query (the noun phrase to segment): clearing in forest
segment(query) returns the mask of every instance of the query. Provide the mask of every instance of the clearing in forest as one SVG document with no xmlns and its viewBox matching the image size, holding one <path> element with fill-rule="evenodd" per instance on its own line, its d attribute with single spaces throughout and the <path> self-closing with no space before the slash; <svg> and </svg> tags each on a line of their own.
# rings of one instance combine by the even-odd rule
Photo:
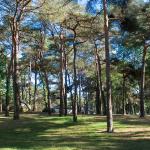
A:
<svg viewBox="0 0 150 150">
<path fill-rule="evenodd" d="M 21 114 L 21 120 L 15 121 L 10 118 L 6 118 L 0 115 L 0 149 L 13 150 L 21 149 L 21 150 L 25 149 L 50 150 L 148 150 L 150 146 L 150 116 L 146 117 L 145 119 L 141 119 L 137 116 L 114 116 L 115 119 L 114 124 L 115 128 L 115 132 L 111 134 L 105 132 L 106 126 L 106 118 L 97 116 L 79 116 L 79 120 L 78 123 L 72 123 L 72 116 L 64 117 L 50 116 L 43 114 Z"/>
</svg>

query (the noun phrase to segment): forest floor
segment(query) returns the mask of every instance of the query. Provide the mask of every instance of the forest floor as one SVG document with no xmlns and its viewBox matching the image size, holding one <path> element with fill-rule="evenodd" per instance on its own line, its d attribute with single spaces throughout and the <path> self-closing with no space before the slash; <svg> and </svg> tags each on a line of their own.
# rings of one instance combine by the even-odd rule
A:
<svg viewBox="0 0 150 150">
<path fill-rule="evenodd" d="M 45 114 L 21 114 L 21 120 L 17 121 L 12 120 L 12 118 L 6 118 L 2 115 L 0 115 L 0 149 L 9 150 L 28 150 L 32 149 L 43 150 L 150 150 L 150 116 L 148 116 L 144 119 L 141 119 L 137 116 L 118 116 L 120 115 L 114 117 L 114 129 L 115 127 L 114 133 L 109 134 L 105 132 L 106 126 L 106 118 L 97 116 L 78 116 L 78 123 L 73 123 L 71 116 L 66 117 L 62 117 L 54 116 L 51 117 Z"/>
</svg>

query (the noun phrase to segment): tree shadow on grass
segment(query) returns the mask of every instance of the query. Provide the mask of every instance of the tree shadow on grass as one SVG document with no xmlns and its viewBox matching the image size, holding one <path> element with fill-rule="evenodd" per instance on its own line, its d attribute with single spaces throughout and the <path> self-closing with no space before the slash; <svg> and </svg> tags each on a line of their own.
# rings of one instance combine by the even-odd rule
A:
<svg viewBox="0 0 150 150">
<path fill-rule="evenodd" d="M 119 119 L 119 123 L 121 124 L 130 125 L 135 126 L 133 125 L 138 126 L 150 126 L 150 119 L 148 118 L 140 118 L 136 116 L 137 117 L 131 117 Z"/>
<path fill-rule="evenodd" d="M 88 123 L 97 123 L 92 121 L 92 119 L 86 118 L 90 122 L 83 121 L 79 119 L 79 123 L 73 123 L 70 117 L 64 118 L 65 117 L 60 118 L 56 117 L 50 117 L 43 115 L 33 117 L 34 116 L 28 117 L 22 117 L 22 119 L 18 121 L 14 121 L 10 119 L 0 118 L 0 148 L 24 149 L 36 149 L 40 150 L 45 149 L 54 149 L 65 150 L 68 148 L 69 150 L 73 149 L 80 150 L 135 150 L 133 149 L 140 150 L 148 150 L 150 146 L 150 141 L 147 139 L 131 139 L 120 134 L 116 133 L 111 134 L 103 133 L 97 133 L 90 130 L 89 132 L 88 128 L 92 129 L 91 128 Z M 135 133 L 138 138 L 140 133 Z"/>
</svg>

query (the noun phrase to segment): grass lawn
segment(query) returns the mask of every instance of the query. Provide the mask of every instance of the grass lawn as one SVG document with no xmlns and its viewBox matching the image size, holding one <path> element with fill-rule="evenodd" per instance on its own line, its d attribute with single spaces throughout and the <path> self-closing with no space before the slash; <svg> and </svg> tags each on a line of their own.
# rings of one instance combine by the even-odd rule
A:
<svg viewBox="0 0 150 150">
<path fill-rule="evenodd" d="M 43 114 L 23 114 L 20 121 L 14 121 L 10 118 L 6 118 L 2 115 L 0 115 L 0 149 L 9 150 L 29 149 L 46 150 L 150 150 L 150 117 L 146 117 L 145 119 L 141 119 L 137 116 L 115 116 L 114 123 L 115 128 L 115 132 L 111 134 L 105 133 L 106 123 L 106 118 L 97 116 L 79 116 L 78 119 L 79 119 L 78 123 L 72 123 L 72 116 L 64 117 L 59 117 L 55 116 L 51 117 Z"/>
</svg>

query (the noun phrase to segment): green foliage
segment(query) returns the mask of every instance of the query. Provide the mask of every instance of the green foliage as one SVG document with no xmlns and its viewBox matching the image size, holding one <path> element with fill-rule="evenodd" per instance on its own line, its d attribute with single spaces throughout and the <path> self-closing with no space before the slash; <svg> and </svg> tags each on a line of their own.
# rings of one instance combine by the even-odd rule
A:
<svg viewBox="0 0 150 150">
<path fill-rule="evenodd" d="M 4 95 L 5 93 L 5 84 L 6 70 L 6 55 L 3 48 L 1 48 L 0 51 L 0 95 Z"/>
</svg>

